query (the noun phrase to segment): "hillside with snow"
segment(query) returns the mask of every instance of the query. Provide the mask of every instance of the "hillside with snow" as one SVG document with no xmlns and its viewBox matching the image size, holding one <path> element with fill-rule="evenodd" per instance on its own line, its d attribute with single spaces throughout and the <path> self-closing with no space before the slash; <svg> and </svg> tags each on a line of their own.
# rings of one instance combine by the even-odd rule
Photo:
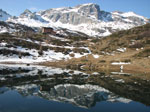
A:
<svg viewBox="0 0 150 112">
<path fill-rule="evenodd" d="M 84 33 L 85 33 L 90 36 L 106 36 L 111 34 L 116 31 L 129 29 L 138 26 L 143 25 L 150 22 L 148 19 L 142 16 L 138 15 L 133 12 L 118 12 L 120 11 L 109 12 L 101 10 L 99 5 L 90 3 L 88 4 L 84 4 L 73 7 L 55 8 L 50 9 L 42 11 L 32 13 L 31 11 L 27 10 L 26 10 L 18 17 L 12 17 L 6 21 L 22 24 L 25 25 L 32 27 L 59 27 L 69 29 L 74 31 L 78 31 Z"/>
<path fill-rule="evenodd" d="M 120 30 L 125 30 L 134 27 L 149 23 L 148 19 L 142 16 L 136 14 L 132 12 L 125 12 L 127 13 L 117 11 L 111 12 L 102 11 L 99 5 L 95 4 L 84 4 L 73 7 L 57 8 L 49 9 L 44 11 L 34 12 L 34 13 L 27 9 L 18 17 L 12 16 L 6 12 L 0 9 L 0 63 L 6 63 L 10 62 L 15 63 L 38 63 L 51 61 L 51 62 L 70 59 L 74 58 L 78 58 L 89 55 L 89 54 L 94 56 L 94 58 L 99 58 L 99 55 L 96 55 L 101 51 L 95 51 L 94 43 L 92 42 L 98 41 L 93 38 L 89 38 L 94 36 L 101 37 L 109 35 Z M 53 28 L 53 29 L 56 34 L 51 34 L 45 35 L 40 32 L 42 27 L 49 27 Z M 93 45 L 92 52 L 90 49 Z"/>
<path fill-rule="evenodd" d="M 65 32 L 61 32 L 63 33 L 63 35 L 59 34 L 59 36 L 53 35 L 47 35 L 35 34 L 33 30 L 29 29 L 26 32 L 17 34 L 13 34 L 3 33 L 0 34 L 0 63 L 37 63 L 46 62 L 50 61 L 53 62 L 61 60 L 65 60 L 73 58 L 79 58 L 86 55 L 91 54 L 90 50 L 89 49 L 84 41 L 88 39 L 85 35 L 80 34 L 80 35 L 75 33 L 77 32 L 69 32 L 69 30 L 65 36 Z M 81 37 L 77 39 L 78 38 L 74 37 L 76 35 Z M 25 27 L 24 30 L 25 31 Z"/>
</svg>

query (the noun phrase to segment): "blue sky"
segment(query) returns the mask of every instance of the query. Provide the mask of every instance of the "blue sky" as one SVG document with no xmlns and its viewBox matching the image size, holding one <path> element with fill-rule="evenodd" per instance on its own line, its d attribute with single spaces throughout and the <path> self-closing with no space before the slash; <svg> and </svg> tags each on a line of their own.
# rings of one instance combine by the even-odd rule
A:
<svg viewBox="0 0 150 112">
<path fill-rule="evenodd" d="M 1 0 L 0 3 L 0 8 L 1 8 L 6 11 L 12 15 L 16 15 L 17 16 L 21 13 L 26 9 L 29 9 L 34 12 L 35 11 L 43 10 L 53 8 L 64 7 L 75 6 L 80 4 L 89 3 L 94 3 L 99 4 L 101 9 L 107 11 L 116 11 L 116 10 L 125 12 L 130 11 L 132 11 L 140 15 L 150 18 L 150 0 Z"/>
</svg>

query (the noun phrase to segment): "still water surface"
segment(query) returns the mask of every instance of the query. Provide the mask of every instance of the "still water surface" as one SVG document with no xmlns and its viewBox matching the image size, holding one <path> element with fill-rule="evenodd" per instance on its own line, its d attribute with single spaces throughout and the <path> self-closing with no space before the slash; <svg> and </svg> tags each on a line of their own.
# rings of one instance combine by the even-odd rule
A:
<svg viewBox="0 0 150 112">
<path fill-rule="evenodd" d="M 82 72 L 69 70 L 64 70 L 57 68 L 52 68 L 37 66 L 15 65 L 1 65 L 0 68 L 0 112 L 150 112 L 150 102 L 148 98 L 150 98 L 150 93 L 149 95 L 150 90 L 148 90 L 149 87 L 136 86 L 120 82 L 112 81 L 107 81 L 105 85 L 105 79 L 98 79 L 98 78 L 103 76 L 100 75 L 102 74 L 92 75 L 91 81 L 90 79 L 91 75 Z M 98 81 L 98 82 L 94 80 L 95 77 Z M 111 88 L 115 86 L 117 88 Z M 144 87 L 146 89 L 140 89 Z"/>
</svg>

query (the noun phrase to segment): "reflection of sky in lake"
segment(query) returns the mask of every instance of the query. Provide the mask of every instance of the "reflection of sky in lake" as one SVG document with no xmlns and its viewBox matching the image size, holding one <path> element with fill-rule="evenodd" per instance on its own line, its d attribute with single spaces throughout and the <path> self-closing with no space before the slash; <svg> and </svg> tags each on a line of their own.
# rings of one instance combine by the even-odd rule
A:
<svg viewBox="0 0 150 112">
<path fill-rule="evenodd" d="M 82 108 L 75 106 L 71 105 L 73 104 L 59 102 L 46 100 L 35 96 L 31 96 L 25 97 L 21 96 L 18 92 L 14 91 L 9 91 L 4 94 L 0 95 L 0 108 L 1 112 L 30 112 L 28 111 L 35 112 L 42 112 L 40 111 L 47 112 L 51 112 L 49 111 L 56 112 L 92 112 L 90 111 L 98 112 L 102 111 L 107 112 L 146 112 L 150 111 L 150 108 L 145 106 L 142 104 L 135 102 L 125 103 L 117 102 L 111 103 L 113 102 L 107 102 L 105 101 L 101 102 L 97 102 L 95 106 L 91 108 L 87 109 L 86 108 Z"/>
<path fill-rule="evenodd" d="M 0 112 L 41 112 L 41 111 L 46 112 L 51 112 L 49 111 L 56 112 L 101 112 L 99 111 L 106 112 L 146 112 L 150 111 L 150 107 L 138 102 L 134 101 L 128 99 L 115 94 L 104 88 L 97 85 L 85 84 L 62 84 L 66 82 L 64 81 L 70 80 L 68 81 L 73 80 L 73 74 L 76 74 L 77 78 L 77 83 L 80 82 L 80 79 L 85 79 L 90 76 L 84 73 L 77 71 L 74 72 L 70 70 L 64 70 L 56 68 L 40 67 L 33 66 L 27 67 L 19 66 L 19 68 L 16 64 L 16 66 L 2 67 L 2 65 L 0 71 L 3 68 L 5 74 L 0 73 L 0 77 L 4 79 L 0 81 Z M 60 82 L 59 78 L 63 78 L 64 79 Z M 55 78 L 55 75 L 60 76 L 60 77 Z M 39 78 L 39 74 L 41 75 L 40 80 Z M 63 77 L 61 77 L 61 73 L 62 75 L 63 73 Z M 55 84 L 51 84 L 54 83 L 55 81 Z M 44 77 L 41 76 L 44 75 Z M 17 77 L 20 76 L 22 77 Z"/>
</svg>

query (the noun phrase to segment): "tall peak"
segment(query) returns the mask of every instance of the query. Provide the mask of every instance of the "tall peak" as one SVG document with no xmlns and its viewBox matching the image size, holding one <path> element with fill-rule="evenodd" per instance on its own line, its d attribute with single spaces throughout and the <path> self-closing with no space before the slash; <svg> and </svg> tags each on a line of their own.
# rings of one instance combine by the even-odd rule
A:
<svg viewBox="0 0 150 112">
<path fill-rule="evenodd" d="M 76 7 L 79 8 L 79 12 L 82 13 L 82 14 L 87 16 L 92 15 L 97 19 L 101 18 L 100 17 L 100 6 L 97 4 L 91 3 L 87 3 L 89 4 L 83 4 Z"/>
<path fill-rule="evenodd" d="M 24 17 L 29 16 L 33 14 L 29 9 L 26 9 L 21 15 L 21 17 Z"/>
<path fill-rule="evenodd" d="M 22 13 L 29 13 L 27 14 L 33 13 L 28 9 L 27 9 Z"/>
</svg>

